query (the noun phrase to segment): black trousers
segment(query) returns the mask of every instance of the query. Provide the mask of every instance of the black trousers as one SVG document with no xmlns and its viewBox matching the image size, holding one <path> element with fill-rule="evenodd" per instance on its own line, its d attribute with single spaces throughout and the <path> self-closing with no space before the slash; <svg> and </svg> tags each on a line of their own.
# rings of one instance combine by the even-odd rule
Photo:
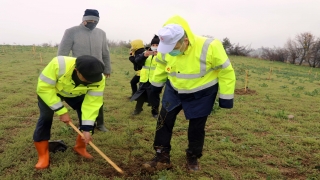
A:
<svg viewBox="0 0 320 180">
<path fill-rule="evenodd" d="M 148 100 L 148 96 L 147 91 L 145 91 L 135 100 L 137 101 L 136 104 L 135 109 L 138 111 L 142 111 L 143 109 L 144 102 L 147 102 Z M 158 115 L 159 113 L 158 111 L 159 107 L 157 106 L 151 106 L 151 114 L 154 115 Z"/>
<path fill-rule="evenodd" d="M 38 106 L 40 110 L 40 116 L 37 123 L 33 136 L 33 141 L 38 142 L 46 140 L 50 140 L 52 122 L 53 120 L 54 112 L 38 95 Z M 77 112 L 78 117 L 80 126 L 81 126 L 81 114 L 82 116 L 81 110 L 81 106 L 84 99 L 84 95 L 82 96 L 75 97 L 73 98 L 69 98 L 63 97 L 63 100 Z M 103 119 L 103 106 L 100 107 L 97 119 L 102 117 Z"/>
<path fill-rule="evenodd" d="M 170 152 L 171 148 L 171 144 L 170 143 L 172 136 L 172 132 L 176 119 L 178 113 L 182 110 L 182 106 L 181 105 L 172 110 L 172 111 L 168 112 L 162 107 L 157 121 L 157 125 L 155 137 L 154 142 L 154 148 L 162 147 L 163 151 Z M 191 154 L 196 155 L 199 159 L 202 155 L 202 152 L 204 143 L 205 133 L 205 126 L 207 119 L 208 116 L 204 116 L 206 117 L 202 117 L 191 119 L 189 120 L 188 135 L 188 148 L 189 149 L 185 150 Z"/>
<path fill-rule="evenodd" d="M 140 80 L 140 76 L 135 75 L 131 80 L 130 82 L 132 91 L 132 95 L 137 91 L 138 87 L 138 85 L 136 84 L 138 84 Z"/>
</svg>

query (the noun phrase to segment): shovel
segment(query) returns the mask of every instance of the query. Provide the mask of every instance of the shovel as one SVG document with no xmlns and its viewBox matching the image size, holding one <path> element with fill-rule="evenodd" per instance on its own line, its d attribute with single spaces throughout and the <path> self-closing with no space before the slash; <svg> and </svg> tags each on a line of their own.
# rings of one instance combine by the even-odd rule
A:
<svg viewBox="0 0 320 180">
<path fill-rule="evenodd" d="M 90 141 L 89 143 L 91 147 L 92 146 L 106 161 L 116 169 L 119 173 L 124 174 L 124 172 L 112 161 L 97 147 Z M 69 124 L 81 137 L 85 137 L 84 136 L 80 130 L 71 122 L 69 122 Z"/>
</svg>

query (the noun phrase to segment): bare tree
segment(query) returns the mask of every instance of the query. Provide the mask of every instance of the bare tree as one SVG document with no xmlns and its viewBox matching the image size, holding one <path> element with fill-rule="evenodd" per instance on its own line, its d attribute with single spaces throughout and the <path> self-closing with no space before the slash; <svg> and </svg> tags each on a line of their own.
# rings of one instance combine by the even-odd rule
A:
<svg viewBox="0 0 320 180">
<path fill-rule="evenodd" d="M 297 46 L 300 56 L 300 60 L 299 65 L 300 65 L 305 61 L 309 62 L 309 60 L 311 57 L 311 49 L 312 45 L 314 42 L 315 36 L 312 34 L 308 32 L 306 32 L 304 33 L 298 34 L 296 37 L 298 48 Z"/>
<path fill-rule="evenodd" d="M 224 38 L 222 43 L 224 48 L 227 53 L 228 55 L 229 53 L 229 51 L 232 46 L 233 46 L 228 38 L 226 38 L 228 37 Z"/>
<path fill-rule="evenodd" d="M 311 57 L 308 62 L 310 66 L 310 67 L 314 67 L 314 68 L 320 65 L 320 38 L 317 38 L 317 40 L 315 40 L 312 46 L 311 51 Z"/>
<path fill-rule="evenodd" d="M 233 45 L 231 46 L 228 51 L 229 51 L 228 54 L 230 55 L 245 56 L 249 56 L 250 52 L 254 51 L 253 50 L 249 45 L 245 46 L 240 46 L 239 43 L 235 45 Z"/>
<path fill-rule="evenodd" d="M 295 64 L 298 57 L 299 57 L 299 52 L 301 51 L 298 51 L 297 47 L 297 43 L 294 41 L 290 39 L 288 39 L 285 45 L 285 48 L 288 54 L 288 59 L 291 59 L 288 61 L 292 64 Z"/>
<path fill-rule="evenodd" d="M 288 56 L 288 51 L 284 48 L 272 48 L 274 49 L 268 48 L 263 48 L 262 46 L 262 53 L 261 58 L 273 61 L 285 62 L 287 60 Z"/>
</svg>

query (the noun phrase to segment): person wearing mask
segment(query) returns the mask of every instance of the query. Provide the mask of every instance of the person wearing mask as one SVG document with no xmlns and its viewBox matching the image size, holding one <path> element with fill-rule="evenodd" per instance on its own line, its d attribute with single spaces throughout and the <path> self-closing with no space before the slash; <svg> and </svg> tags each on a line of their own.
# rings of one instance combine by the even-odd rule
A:
<svg viewBox="0 0 320 180">
<path fill-rule="evenodd" d="M 135 57 L 135 61 L 138 65 L 142 66 L 142 68 L 140 72 L 140 82 L 138 91 L 132 96 L 131 101 L 135 100 L 137 101 L 134 112 L 133 111 L 132 115 L 137 115 L 141 113 L 144 102 L 148 102 L 149 103 L 148 97 L 150 96 L 150 81 L 156 66 L 156 62 L 155 58 L 157 54 L 157 49 L 159 42 L 159 38 L 156 34 L 151 41 L 151 45 L 150 49 L 146 50 L 142 53 L 138 55 Z M 157 118 L 159 105 L 153 105 L 155 106 L 151 106 L 151 113 L 154 118 Z M 158 94 L 158 98 L 156 99 L 160 99 Z"/>
<path fill-rule="evenodd" d="M 131 96 L 128 98 L 130 99 L 136 92 L 138 88 L 137 84 L 139 83 L 140 79 L 140 70 L 142 69 L 142 65 L 137 64 L 135 60 L 135 58 L 141 54 L 145 51 L 145 48 L 142 40 L 138 39 L 134 40 L 129 43 L 131 44 L 130 53 L 129 59 L 132 64 L 133 64 L 133 68 L 135 72 L 135 74 L 131 80 L 130 82 L 132 93 L 131 91 Z"/>
<path fill-rule="evenodd" d="M 102 30 L 96 27 L 100 19 L 98 10 L 93 9 L 86 9 L 83 16 L 81 25 L 76 26 L 72 27 L 66 30 L 60 43 L 58 49 L 57 56 L 69 56 L 71 51 L 73 57 L 78 57 L 84 55 L 90 55 L 100 60 L 104 65 L 104 71 L 103 73 L 107 78 L 110 77 L 111 71 L 111 67 L 109 49 L 107 42 L 106 33 Z M 104 124 L 103 107 L 102 105 L 99 116 L 97 119 L 97 126 L 98 130 L 106 132 L 107 130 Z"/>
<path fill-rule="evenodd" d="M 171 168 L 170 154 L 171 146 L 170 142 L 173 134 L 173 129 L 176 119 L 178 113 L 183 110 L 185 116 L 189 123 L 187 135 L 188 141 L 186 152 L 186 167 L 189 172 L 200 171 L 199 159 L 202 155 L 205 137 L 205 127 L 208 116 L 211 112 L 219 89 L 219 107 L 228 109 L 233 107 L 233 103 L 235 84 L 235 72 L 221 42 L 219 40 L 194 35 L 187 22 L 181 16 L 175 16 L 170 18 L 158 32 L 160 40 L 157 57 L 157 65 L 151 83 L 152 92 L 159 93 L 165 84 L 165 88 L 162 100 L 162 106 L 158 117 L 153 146 L 155 153 L 155 157 L 142 165 L 142 169 L 149 171 L 153 171 Z"/>
</svg>

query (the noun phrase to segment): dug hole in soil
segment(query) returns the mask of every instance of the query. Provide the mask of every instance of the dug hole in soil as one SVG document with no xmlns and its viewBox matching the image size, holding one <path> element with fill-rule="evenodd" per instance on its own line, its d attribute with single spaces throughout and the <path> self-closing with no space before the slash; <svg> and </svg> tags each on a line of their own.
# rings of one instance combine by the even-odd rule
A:
<svg viewBox="0 0 320 180">
<path fill-rule="evenodd" d="M 256 91 L 248 88 L 245 90 L 244 88 L 242 89 L 235 89 L 235 94 L 240 95 L 255 95 L 258 93 Z"/>
</svg>

